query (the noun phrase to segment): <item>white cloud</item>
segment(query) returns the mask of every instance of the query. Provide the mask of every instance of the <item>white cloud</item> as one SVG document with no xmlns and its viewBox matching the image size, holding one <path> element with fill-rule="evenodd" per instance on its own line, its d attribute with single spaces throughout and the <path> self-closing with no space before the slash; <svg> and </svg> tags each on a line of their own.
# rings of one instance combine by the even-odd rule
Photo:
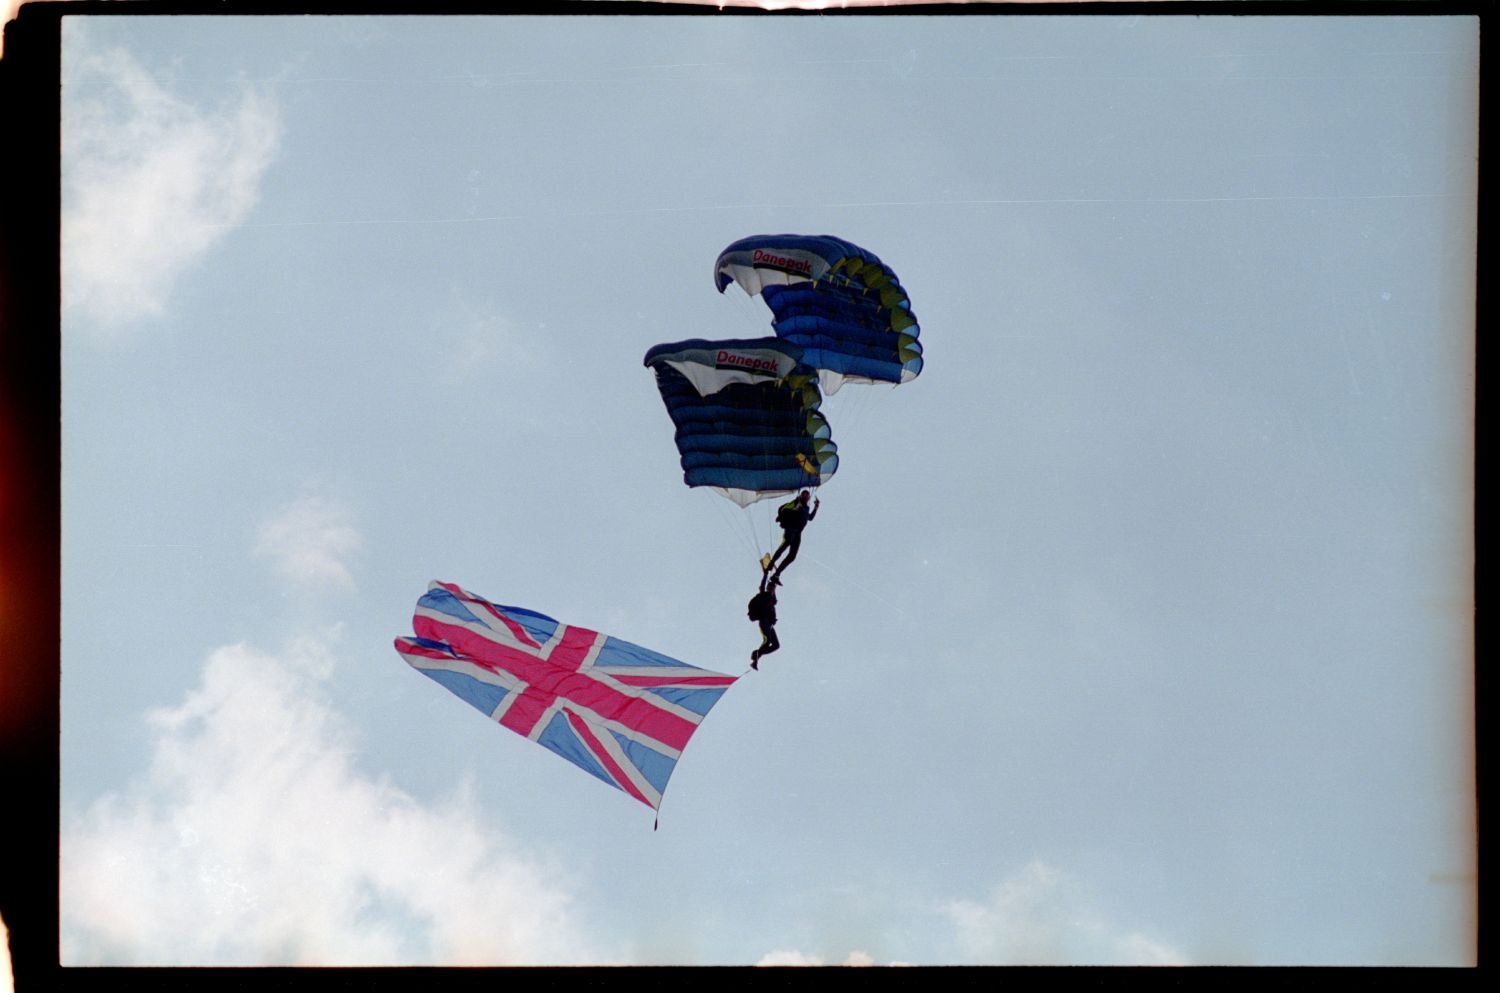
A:
<svg viewBox="0 0 1500 993">
<path fill-rule="evenodd" d="M 322 694 L 331 652 L 320 639 L 309 637 L 276 656 L 242 645 L 221 648 L 208 657 L 199 686 L 178 705 L 147 715 L 154 738 L 154 758 L 144 779 L 122 792 L 103 797 L 82 815 L 64 817 L 60 886 L 63 964 L 68 965 L 552 964 L 611 961 L 611 956 L 587 943 L 571 915 L 572 883 L 558 867 L 517 854 L 492 823 L 481 823 L 465 794 L 429 806 L 355 768 L 352 735 Z"/>
<path fill-rule="evenodd" d="M 778 950 L 765 954 L 756 964 L 760 966 L 818 966 L 823 964 L 819 958 L 795 951 Z"/>
<path fill-rule="evenodd" d="M 797 951 L 779 950 L 765 954 L 755 965 L 760 966 L 820 966 L 825 964 L 820 958 Z M 851 952 L 841 964 L 845 966 L 874 966 L 873 958 L 865 952 L 856 950 Z"/>
<path fill-rule="evenodd" d="M 1184 954 L 1142 934 L 1117 927 L 1096 917 L 1076 880 L 1036 860 L 998 885 L 988 902 L 954 901 L 944 909 L 956 927 L 959 945 L 967 961 L 978 964 L 1007 965 L 1186 965 Z"/>
<path fill-rule="evenodd" d="M 247 216 L 256 200 L 261 179 L 276 152 L 279 136 L 278 108 L 267 96 L 247 89 L 234 104 L 206 113 L 171 94 L 123 49 L 95 50 L 82 28 L 70 21 L 65 27 L 62 121 L 62 285 L 64 309 L 106 326 L 119 326 L 162 311 L 176 280 Z"/>
<path fill-rule="evenodd" d="M 468 288 L 454 287 L 447 300 L 434 315 L 429 334 L 432 340 L 441 342 L 444 347 L 424 350 L 420 359 L 439 363 L 436 373 L 447 383 L 455 385 L 473 377 L 493 374 L 493 365 L 501 362 L 510 372 L 538 368 L 544 360 L 544 338 L 528 335 L 491 299 L 474 294 Z"/>
<path fill-rule="evenodd" d="M 346 507 L 323 497 L 308 494 L 286 505 L 258 529 L 255 547 L 256 554 L 272 558 L 279 573 L 293 582 L 324 587 L 331 585 L 351 589 L 355 581 L 345 561 L 363 548 L 363 538 L 350 521 L 350 512 Z"/>
</svg>

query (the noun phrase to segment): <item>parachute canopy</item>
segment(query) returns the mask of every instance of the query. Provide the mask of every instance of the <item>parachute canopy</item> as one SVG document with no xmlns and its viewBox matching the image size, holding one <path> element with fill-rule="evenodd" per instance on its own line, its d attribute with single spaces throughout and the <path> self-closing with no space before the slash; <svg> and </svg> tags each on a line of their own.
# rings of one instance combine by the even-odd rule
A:
<svg viewBox="0 0 1500 993">
<path fill-rule="evenodd" d="M 643 363 L 654 370 L 660 395 L 676 428 L 675 437 L 687 486 L 711 486 L 741 506 L 823 483 L 837 470 L 838 456 L 827 421 L 818 409 L 821 402 L 816 370 L 802 362 L 802 349 L 776 337 L 714 341 L 696 339 L 654 346 L 647 353 Z"/>
<path fill-rule="evenodd" d="M 903 383 L 917 377 L 922 367 L 919 325 L 895 273 L 865 249 L 833 236 L 755 235 L 734 242 L 721 253 L 715 265 L 715 283 L 720 293 L 733 281 L 750 295 L 760 295 L 772 312 L 776 336 L 803 348 L 803 361 L 823 371 L 823 390 L 832 395 L 843 381 Z"/>
<path fill-rule="evenodd" d="M 394 647 L 406 662 L 500 724 L 536 742 L 656 810 L 669 779 L 691 735 L 736 677 L 701 669 L 622 640 L 584 628 L 567 625 L 532 610 L 494 604 L 451 583 L 433 582 L 418 602 L 413 619 L 414 637 L 396 638 Z"/>
</svg>

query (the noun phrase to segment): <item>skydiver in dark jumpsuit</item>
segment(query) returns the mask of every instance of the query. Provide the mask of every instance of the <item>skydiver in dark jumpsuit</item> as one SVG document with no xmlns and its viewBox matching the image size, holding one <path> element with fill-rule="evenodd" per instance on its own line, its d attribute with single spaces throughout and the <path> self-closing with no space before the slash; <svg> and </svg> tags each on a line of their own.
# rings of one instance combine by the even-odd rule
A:
<svg viewBox="0 0 1500 993">
<path fill-rule="evenodd" d="M 758 662 L 760 658 L 779 649 L 780 645 L 774 626 L 777 619 L 775 610 L 776 604 L 775 584 L 767 581 L 767 577 L 763 576 L 759 592 L 751 600 L 748 606 L 749 618 L 757 622 L 762 634 L 762 644 L 751 653 L 751 667 L 758 670 Z"/>
<path fill-rule="evenodd" d="M 765 562 L 763 570 L 770 574 L 771 585 L 779 585 L 781 573 L 795 560 L 799 549 L 803 529 L 815 517 L 819 503 L 818 499 L 812 499 L 812 506 L 809 510 L 810 491 L 802 490 L 797 497 L 780 507 L 777 513 L 777 520 L 783 529 L 783 539 L 773 555 Z M 788 553 L 786 559 L 772 571 L 773 567 L 784 552 Z"/>
</svg>

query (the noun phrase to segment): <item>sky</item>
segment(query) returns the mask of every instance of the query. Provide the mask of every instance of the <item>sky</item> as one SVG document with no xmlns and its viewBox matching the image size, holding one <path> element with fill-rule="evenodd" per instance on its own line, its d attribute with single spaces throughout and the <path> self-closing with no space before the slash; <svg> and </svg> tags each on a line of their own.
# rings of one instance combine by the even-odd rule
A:
<svg viewBox="0 0 1500 993">
<path fill-rule="evenodd" d="M 63 965 L 1473 965 L 1477 959 L 1472 590 L 1478 18 L 1118 16 L 65 17 L 63 26 L 60 926 Z M 824 404 L 842 459 L 780 596 L 781 651 L 748 670 L 758 633 L 743 612 L 774 536 L 767 511 L 686 486 L 644 352 L 657 342 L 769 334 L 760 300 L 713 289 L 713 260 L 734 239 L 774 231 L 837 235 L 873 251 L 898 273 L 921 323 L 923 374 L 898 388 L 846 386 Z M 737 679 L 684 750 L 659 814 L 485 719 L 407 666 L 391 647 L 432 579 L 600 630 Z"/>
</svg>

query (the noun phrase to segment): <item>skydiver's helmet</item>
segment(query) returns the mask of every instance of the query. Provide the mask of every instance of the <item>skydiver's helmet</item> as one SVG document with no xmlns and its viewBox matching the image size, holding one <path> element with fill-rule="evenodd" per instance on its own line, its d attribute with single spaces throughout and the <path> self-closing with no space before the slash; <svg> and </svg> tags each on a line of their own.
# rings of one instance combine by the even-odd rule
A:
<svg viewBox="0 0 1500 993">
<path fill-rule="evenodd" d="M 810 501 L 810 490 L 803 489 L 797 496 L 796 500 L 805 506 Z"/>
</svg>

